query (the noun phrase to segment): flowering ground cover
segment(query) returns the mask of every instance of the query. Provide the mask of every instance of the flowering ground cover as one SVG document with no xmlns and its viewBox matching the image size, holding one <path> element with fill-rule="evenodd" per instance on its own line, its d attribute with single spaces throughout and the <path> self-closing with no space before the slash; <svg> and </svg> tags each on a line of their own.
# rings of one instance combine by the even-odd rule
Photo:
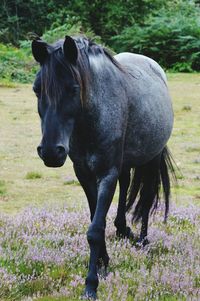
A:
<svg viewBox="0 0 200 301">
<path fill-rule="evenodd" d="M 0 249 L 0 300 L 6 300 L 69 301 L 78 300 L 83 290 L 89 255 L 86 233 L 89 223 L 89 215 L 86 198 L 74 175 L 72 165 L 69 160 L 61 169 L 47 169 L 37 155 L 36 148 L 40 141 L 40 125 L 37 113 L 37 104 L 30 85 L 21 85 L 10 88 L 0 86 Z M 98 295 L 99 300 L 106 301 L 112 301 L 155 300 L 159 301 L 200 300 L 200 153 L 200 124 L 199 120 L 200 112 L 199 100 L 200 90 L 200 74 L 169 74 L 169 86 L 173 101 L 175 116 L 174 130 L 169 145 L 176 162 L 182 172 L 178 174 L 179 186 L 172 189 L 172 202 L 171 210 L 167 224 L 163 225 L 163 213 L 159 210 L 156 216 L 152 217 L 149 229 L 149 236 L 150 244 L 143 249 L 136 248 L 133 242 L 116 240 L 113 222 L 116 212 L 118 192 L 116 192 L 107 222 L 107 237 L 108 251 L 111 259 L 107 278 L 100 280 Z M 139 234 L 139 225 L 133 225 L 133 232 Z"/>
<path fill-rule="evenodd" d="M 7 215 L 0 215 L 0 300 L 7 300 L 62 300 L 78 300 L 83 290 L 84 280 L 87 270 L 89 251 L 85 234 L 89 224 L 89 211 L 85 208 L 68 208 L 55 206 L 50 208 L 27 208 L 13 218 Z M 195 206 L 185 207 L 172 207 L 168 223 L 164 226 L 162 213 L 159 211 L 157 215 L 152 217 L 149 234 L 150 244 L 142 249 L 137 248 L 134 243 L 127 240 L 117 240 L 113 223 L 117 207 L 113 205 L 109 213 L 106 234 L 109 254 L 111 259 L 107 278 L 100 280 L 98 295 L 100 300 L 200 300 L 200 292 L 200 208 Z M 133 226 L 134 231 L 137 235 L 139 231 L 138 226 Z"/>
</svg>

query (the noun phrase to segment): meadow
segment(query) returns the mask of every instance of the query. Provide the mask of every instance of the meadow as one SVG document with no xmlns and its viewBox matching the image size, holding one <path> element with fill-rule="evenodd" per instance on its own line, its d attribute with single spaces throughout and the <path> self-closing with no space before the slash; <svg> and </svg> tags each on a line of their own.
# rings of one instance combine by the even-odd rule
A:
<svg viewBox="0 0 200 301">
<path fill-rule="evenodd" d="M 12 84 L 8 87 L 4 85 L 0 86 L 0 242 L 0 300 L 35 300 L 39 301 L 64 300 L 78 300 L 83 290 L 89 255 L 89 250 L 86 238 L 86 233 L 89 223 L 89 212 L 86 198 L 74 174 L 72 164 L 68 159 L 64 166 L 58 169 L 46 168 L 37 155 L 36 148 L 40 141 L 40 123 L 37 111 L 37 103 L 31 85 Z M 109 254 L 111 258 L 108 277 L 100 280 L 98 295 L 99 300 L 127 301 L 136 300 L 171 300 L 200 300 L 200 155 L 200 107 L 199 103 L 200 87 L 200 74 L 180 74 L 168 73 L 169 86 L 173 102 L 175 117 L 173 133 L 168 145 L 180 170 L 178 172 L 178 185 L 174 185 L 172 189 L 171 208 L 167 224 L 163 224 L 163 213 L 161 205 L 156 215 L 151 218 L 149 236 L 150 244 L 142 249 L 136 248 L 134 244 L 126 240 L 116 240 L 113 223 L 116 211 L 118 192 L 117 190 L 109 214 L 106 234 Z M 133 232 L 139 233 L 139 225 L 133 225 Z M 132 217 L 128 216 L 129 222 Z"/>
</svg>

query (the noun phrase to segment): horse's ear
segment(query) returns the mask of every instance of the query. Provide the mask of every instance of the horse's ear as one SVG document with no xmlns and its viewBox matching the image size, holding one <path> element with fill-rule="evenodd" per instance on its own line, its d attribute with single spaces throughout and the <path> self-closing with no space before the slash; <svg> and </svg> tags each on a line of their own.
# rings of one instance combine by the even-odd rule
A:
<svg viewBox="0 0 200 301">
<path fill-rule="evenodd" d="M 65 39 L 63 46 L 63 50 L 65 57 L 70 63 L 75 64 L 77 60 L 78 56 L 78 50 L 75 42 L 74 39 L 69 36 L 66 36 Z"/>
<path fill-rule="evenodd" d="M 47 44 L 39 38 L 38 38 L 32 41 L 32 53 L 35 60 L 41 64 L 43 64 L 45 60 L 48 55 L 47 46 Z"/>
</svg>

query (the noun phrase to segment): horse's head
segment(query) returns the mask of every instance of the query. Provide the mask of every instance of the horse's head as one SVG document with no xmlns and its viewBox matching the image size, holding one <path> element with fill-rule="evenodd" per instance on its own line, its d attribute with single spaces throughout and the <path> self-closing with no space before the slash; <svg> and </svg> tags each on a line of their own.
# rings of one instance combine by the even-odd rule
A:
<svg viewBox="0 0 200 301">
<path fill-rule="evenodd" d="M 80 88 L 79 82 L 74 74 L 73 70 L 78 57 L 78 50 L 75 42 L 72 38 L 67 36 L 64 42 L 59 42 L 55 45 L 51 46 L 39 39 L 32 42 L 32 52 L 36 61 L 40 63 L 40 70 L 37 75 L 34 83 L 33 88 L 38 100 L 38 112 L 41 119 L 42 139 L 40 144 L 37 149 L 39 156 L 43 160 L 45 165 L 49 167 L 59 167 L 63 165 L 69 151 L 69 142 L 74 126 L 75 121 L 81 109 Z"/>
</svg>

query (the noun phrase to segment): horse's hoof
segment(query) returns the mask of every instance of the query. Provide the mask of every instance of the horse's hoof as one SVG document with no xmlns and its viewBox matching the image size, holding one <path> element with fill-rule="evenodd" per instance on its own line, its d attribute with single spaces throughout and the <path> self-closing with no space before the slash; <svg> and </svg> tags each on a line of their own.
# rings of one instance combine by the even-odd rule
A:
<svg viewBox="0 0 200 301">
<path fill-rule="evenodd" d="M 116 233 L 117 237 L 120 239 L 128 238 L 130 240 L 134 240 L 134 235 L 130 227 L 126 227 L 123 231 L 117 230 Z"/>
<path fill-rule="evenodd" d="M 97 295 L 95 291 L 87 289 L 85 289 L 85 290 L 82 296 L 81 295 L 81 300 L 95 300 L 97 299 Z"/>
<path fill-rule="evenodd" d="M 140 248 L 143 247 L 144 247 L 149 244 L 149 239 L 148 241 L 147 237 L 143 238 L 140 238 L 136 243 L 136 247 Z"/>
</svg>

